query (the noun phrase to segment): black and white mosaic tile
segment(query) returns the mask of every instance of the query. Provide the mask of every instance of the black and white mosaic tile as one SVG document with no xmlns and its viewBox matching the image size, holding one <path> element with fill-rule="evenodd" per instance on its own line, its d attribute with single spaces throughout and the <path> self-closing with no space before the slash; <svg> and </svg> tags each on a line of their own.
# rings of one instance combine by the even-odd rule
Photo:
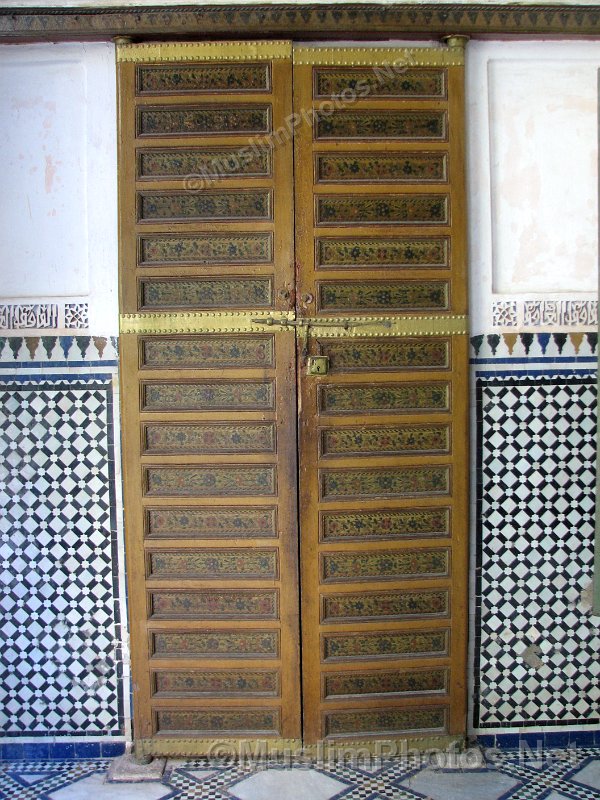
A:
<svg viewBox="0 0 600 800">
<path fill-rule="evenodd" d="M 112 375 L 67 375 L 6 377 L 0 381 L 0 630 L 3 638 L 0 650 L 0 730 L 4 736 L 93 735 L 122 735 L 124 715 L 115 490 L 115 467 Z"/>
<path fill-rule="evenodd" d="M 477 730 L 539 726 L 586 725 L 598 722 L 600 663 L 597 658 L 600 642 L 598 618 L 592 617 L 589 595 L 593 570 L 596 436 L 596 373 L 548 371 L 544 374 L 516 370 L 513 375 L 498 371 L 479 374 L 476 383 L 476 558 L 473 727 Z"/>
<path fill-rule="evenodd" d="M 109 762 L 104 760 L 19 762 L 0 762 L 0 797 L 24 800 L 139 800 L 268 800 L 284 797 L 318 800 L 510 800 L 600 800 L 600 748 L 587 747 L 556 750 L 529 751 L 525 750 L 487 751 L 476 768 L 449 769 L 432 762 L 428 754 L 422 754 L 418 759 L 394 758 L 382 763 L 375 769 L 350 762 L 302 764 L 295 762 L 288 764 L 234 762 L 224 765 L 205 759 L 168 763 L 162 779 L 144 783 L 108 783 L 106 779 Z"/>
</svg>

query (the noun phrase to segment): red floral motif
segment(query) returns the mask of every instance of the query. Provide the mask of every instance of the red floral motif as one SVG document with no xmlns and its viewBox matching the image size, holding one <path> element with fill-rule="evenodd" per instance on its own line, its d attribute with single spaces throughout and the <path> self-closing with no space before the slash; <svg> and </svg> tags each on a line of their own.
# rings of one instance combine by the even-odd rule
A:
<svg viewBox="0 0 600 800">
<path fill-rule="evenodd" d="M 276 550 L 227 549 L 229 550 L 214 550 L 170 552 L 161 552 L 153 551 L 150 556 L 151 577 L 156 578 L 178 577 L 182 578 L 207 580 L 228 579 L 247 579 L 251 578 L 276 579 L 278 574 L 278 559 Z"/>
<path fill-rule="evenodd" d="M 443 629 L 433 631 L 389 632 L 338 634 L 325 635 L 323 644 L 325 661 L 364 660 L 380 660 L 402 658 L 427 655 L 445 655 L 448 651 L 448 633 Z"/>
<path fill-rule="evenodd" d="M 350 695 L 370 695 L 399 694 L 403 695 L 441 693 L 446 691 L 447 669 L 439 669 L 383 672 L 371 673 L 367 672 L 355 673 L 328 673 L 325 680 L 325 697 L 332 697 Z"/>
<path fill-rule="evenodd" d="M 370 238 L 352 237 L 350 238 L 323 238 L 317 240 L 317 258 L 318 266 L 333 268 L 337 267 L 358 268 L 362 267 L 419 268 L 435 267 L 439 268 L 448 267 L 448 237 L 423 238 L 419 237 Z"/>
<path fill-rule="evenodd" d="M 156 693 L 177 696 L 196 696 L 200 695 L 209 696 L 237 696 L 241 695 L 252 696 L 275 696 L 278 692 L 279 683 L 277 671 L 222 670 L 210 672 L 196 671 L 160 671 L 156 673 Z"/>
<path fill-rule="evenodd" d="M 374 68 L 355 68 L 349 69 L 323 68 L 316 70 L 315 81 L 315 97 L 335 97 L 352 90 L 361 90 L 372 97 L 415 97 L 444 98 L 446 93 L 446 73 L 444 69 L 434 68 L 418 68 L 396 71 L 388 65 Z"/>
<path fill-rule="evenodd" d="M 277 591 L 231 590 L 210 591 L 206 590 L 186 592 L 152 592 L 152 616 L 156 618 L 236 619 L 234 618 L 277 619 L 278 615 Z"/>
<path fill-rule="evenodd" d="M 271 733 L 279 733 L 279 712 L 275 710 L 264 711 L 259 709 L 253 710 L 240 710 L 236 709 L 224 710 L 203 710 L 185 711 L 165 710 L 161 709 L 157 712 L 158 730 L 163 731 L 233 732 L 242 733 L 249 731 Z"/>
<path fill-rule="evenodd" d="M 147 236 L 140 239 L 140 264 L 184 264 L 202 265 L 271 263 L 272 259 L 272 237 L 270 233 L 215 234 L 199 234 L 189 235 Z"/>
<path fill-rule="evenodd" d="M 447 466 L 429 466 L 425 467 L 409 467 L 393 469 L 383 469 L 361 470 L 356 469 L 342 470 L 322 470 L 322 495 L 325 500 L 349 497 L 378 497 L 411 496 L 421 494 L 447 494 L 449 490 L 449 472 Z"/>
<path fill-rule="evenodd" d="M 323 340 L 320 344 L 322 354 L 330 357 L 330 372 L 350 371 L 369 371 L 382 370 L 447 368 L 449 361 L 449 339 L 413 339 L 407 338 L 388 341 L 364 340 L 357 339 L 342 341 Z"/>
<path fill-rule="evenodd" d="M 196 220 L 222 220 L 233 219 L 268 220 L 272 218 L 271 197 L 270 190 L 254 189 L 256 190 L 244 190 L 216 192 L 205 191 L 197 193 L 187 192 L 144 193 L 139 195 L 139 212 L 141 221 Z"/>
<path fill-rule="evenodd" d="M 274 365 L 274 343 L 272 335 L 254 336 L 237 336 L 205 334 L 187 338 L 169 338 L 165 337 L 145 339 L 142 344 L 143 365 L 147 367 L 172 367 L 200 369 L 259 367 L 269 367 Z"/>
<path fill-rule="evenodd" d="M 320 225 L 371 224 L 447 224 L 449 211 L 449 198 L 445 195 L 394 195 L 328 196 L 317 196 L 316 215 L 316 222 Z"/>
<path fill-rule="evenodd" d="M 270 106 L 221 106 L 199 105 L 188 107 L 177 107 L 170 105 L 153 107 L 138 107 L 137 130 L 139 136 L 158 136 L 187 135 L 202 136 L 244 133 L 269 133 L 271 129 Z"/>
<path fill-rule="evenodd" d="M 153 652 L 161 657 L 176 657 L 185 656 L 209 658 L 219 658 L 225 655 L 232 658 L 241 657 L 277 657 L 279 650 L 279 643 L 277 631 L 217 631 L 202 632 L 186 631 L 185 633 L 153 632 Z"/>
<path fill-rule="evenodd" d="M 317 173 L 320 181 L 352 182 L 368 181 L 373 182 L 394 182 L 407 183 L 430 182 L 444 182 L 446 178 L 446 153 L 417 153 L 413 154 L 399 153 L 392 155 L 367 156 L 362 154 L 352 154 L 344 155 L 324 154 L 317 156 Z"/>
<path fill-rule="evenodd" d="M 328 734 L 361 733 L 377 732 L 388 733 L 418 730 L 425 730 L 444 731 L 446 727 L 446 708 L 431 706 L 424 708 L 411 706 L 410 710 L 397 708 L 370 710 L 363 709 L 359 712 L 332 712 L 326 716 L 326 730 Z"/>
<path fill-rule="evenodd" d="M 448 552 L 445 548 L 434 550 L 415 550 L 376 552 L 369 553 L 364 551 L 354 553 L 342 552 L 324 554 L 322 558 L 322 578 L 324 582 L 372 580 L 398 580 L 416 577 L 447 576 L 449 567 Z"/>
<path fill-rule="evenodd" d="M 162 309 L 177 308 L 194 309 L 217 308 L 227 309 L 236 308 L 266 308 L 272 306 L 272 278 L 247 278 L 242 277 L 234 279 L 216 279 L 198 278 L 193 280 L 171 279 L 160 280 L 144 279 L 140 281 L 141 291 L 141 308 Z"/>
<path fill-rule="evenodd" d="M 276 509 L 244 508 L 170 508 L 163 509 L 149 509 L 148 514 L 148 536 L 163 537 L 176 536 L 206 538 L 246 537 L 273 537 L 277 536 L 276 523 Z"/>
<path fill-rule="evenodd" d="M 270 65 L 265 63 L 220 64 L 211 62 L 209 63 L 196 63 L 192 65 L 138 66 L 136 70 L 136 85 L 138 94 L 175 93 L 228 92 L 250 91 L 255 92 L 268 90 L 270 86 Z"/>
<path fill-rule="evenodd" d="M 315 127 L 317 140 L 340 139 L 382 139 L 442 141 L 446 139 L 446 111 L 420 111 L 408 110 L 386 111 L 357 111 L 337 110 L 330 114 L 317 115 Z"/>
<path fill-rule="evenodd" d="M 437 425 L 407 425 L 394 427 L 352 428 L 331 428 L 321 431 L 322 451 L 324 455 L 350 454 L 363 455 L 396 453 L 400 454 L 437 453 L 449 452 L 449 427 L 446 423 Z"/>
<path fill-rule="evenodd" d="M 448 593 L 445 589 L 436 591 L 427 591 L 376 593 L 333 595 L 326 597 L 324 601 L 324 621 L 331 622 L 349 622 L 356 619 L 396 618 L 438 616 L 448 614 Z"/>
<path fill-rule="evenodd" d="M 246 453 L 275 452 L 275 427 L 273 423 L 228 425 L 223 423 L 206 424 L 157 425 L 148 424 L 145 428 L 145 452 L 164 453 L 176 452 L 185 453 L 217 453 L 221 452 Z"/>
</svg>

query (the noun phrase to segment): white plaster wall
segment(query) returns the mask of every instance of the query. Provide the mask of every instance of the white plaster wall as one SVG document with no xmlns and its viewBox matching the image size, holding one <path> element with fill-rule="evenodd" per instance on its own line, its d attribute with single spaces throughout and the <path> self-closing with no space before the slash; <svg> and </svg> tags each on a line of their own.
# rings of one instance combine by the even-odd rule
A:
<svg viewBox="0 0 600 800">
<path fill-rule="evenodd" d="M 51 302 L 63 298 L 89 302 L 91 332 L 102 336 L 118 333 L 117 257 L 116 114 L 114 46 L 107 43 L 64 43 L 0 46 L 0 148 L 4 157 L 3 201 L 0 207 L 0 303 Z"/>
<path fill-rule="evenodd" d="M 597 76 L 600 65 L 600 42 L 565 41 L 507 42 L 475 41 L 468 45 L 466 96 L 472 333 L 484 333 L 493 330 L 492 305 L 496 301 L 517 301 L 520 307 L 525 301 L 590 301 L 596 298 L 598 252 L 597 97 Z M 593 328 L 582 315 L 582 327 Z"/>
<path fill-rule="evenodd" d="M 492 305 L 496 300 L 577 299 L 591 300 L 595 297 L 597 252 L 597 70 L 600 66 L 600 42 L 564 41 L 473 41 L 468 46 L 467 83 L 468 178 L 472 333 L 493 331 Z M 96 334 L 116 334 L 118 317 L 117 284 L 116 131 L 114 51 L 111 43 L 67 43 L 0 46 L 0 140 L 5 166 L 4 201 L 0 209 L 0 303 L 64 298 L 89 300 L 91 331 Z"/>
</svg>

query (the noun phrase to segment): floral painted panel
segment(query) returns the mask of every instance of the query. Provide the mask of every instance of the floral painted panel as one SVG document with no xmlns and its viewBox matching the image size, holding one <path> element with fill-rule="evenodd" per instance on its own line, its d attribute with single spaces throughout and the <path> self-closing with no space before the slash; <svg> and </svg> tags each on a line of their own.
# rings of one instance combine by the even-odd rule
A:
<svg viewBox="0 0 600 800">
<path fill-rule="evenodd" d="M 321 413 L 332 415 L 353 415 L 359 413 L 409 413 L 449 411 L 450 383 L 423 383 L 407 382 L 400 384 L 351 385 L 322 385 L 318 387 L 319 407 Z"/>
<path fill-rule="evenodd" d="M 144 426 L 144 453 L 208 453 L 242 453 L 275 452 L 275 423 L 247 423 L 235 424 L 231 423 L 214 423 L 148 424 Z"/>
<path fill-rule="evenodd" d="M 201 539 L 240 538 L 274 538 L 278 537 L 277 524 L 277 510 L 273 507 L 235 507 L 231 508 L 215 507 L 170 507 L 146 509 L 146 535 L 154 538 L 197 538 Z"/>
<path fill-rule="evenodd" d="M 337 110 L 330 114 L 316 114 L 315 124 L 317 140 L 340 139 L 383 139 L 444 141 L 447 137 L 447 121 L 446 112 L 437 110 L 421 111 L 409 109 L 391 111 L 371 110 L 357 111 Z"/>
<path fill-rule="evenodd" d="M 142 310 L 181 309 L 201 310 L 206 309 L 259 308 L 269 308 L 273 306 L 272 287 L 272 277 L 256 278 L 240 278 L 211 279 L 207 278 L 183 279 L 143 279 L 139 281 L 140 289 L 140 306 Z"/>
<path fill-rule="evenodd" d="M 446 70 L 431 68 L 427 69 L 406 67 L 391 63 L 383 66 L 359 68 L 319 68 L 314 71 L 314 96 L 319 98 L 324 97 L 337 97 L 352 98 L 356 97 L 444 98 L 446 94 Z"/>
<path fill-rule="evenodd" d="M 424 238 L 420 237 L 400 237 L 376 238 L 350 237 L 348 238 L 319 238 L 316 243 L 316 262 L 317 268 L 335 269 L 340 268 L 369 268 L 367 267 L 408 269 L 415 268 L 447 268 L 449 264 L 449 241 L 447 237 Z"/>
<path fill-rule="evenodd" d="M 321 517 L 321 537 L 323 541 L 359 541 L 375 539 L 394 539 L 398 537 L 434 537 L 450 535 L 450 509 L 442 508 L 417 508 L 390 510 L 380 510 L 369 512 L 324 512 Z"/>
<path fill-rule="evenodd" d="M 371 281 L 354 282 L 348 281 L 320 283 L 318 287 L 319 309 L 326 311 L 379 311 L 383 312 L 410 311 L 446 311 L 449 306 L 449 284 L 445 281 L 397 281 L 391 282 Z"/>
<path fill-rule="evenodd" d="M 277 697 L 279 693 L 279 676 L 277 671 L 271 670 L 225 670 L 203 671 L 191 670 L 189 671 L 159 671 L 154 673 L 155 687 L 154 696 L 172 696 L 191 697 L 198 696 L 213 697 L 260 696 Z"/>
<path fill-rule="evenodd" d="M 270 410 L 274 409 L 275 389 L 273 381 L 212 381 L 199 383 L 147 382 L 142 383 L 142 411 L 180 411 L 193 410 L 197 411 L 262 410 Z"/>
<path fill-rule="evenodd" d="M 274 342 L 273 335 L 242 336 L 221 334 L 217 335 L 202 334 L 186 337 L 166 337 L 146 338 L 141 340 L 141 363 L 144 368 L 192 368 L 197 370 L 204 369 L 272 367 L 274 363 Z"/>
<path fill-rule="evenodd" d="M 208 550 L 152 551 L 149 555 L 149 578 L 184 578 L 204 580 L 233 579 L 251 579 L 258 578 L 275 580 L 278 576 L 278 562 L 277 551 L 273 549 L 265 550 L 246 549 Z"/>
<path fill-rule="evenodd" d="M 188 93 L 210 93 L 257 92 L 270 90 L 270 65 L 266 63 L 208 63 L 180 64 L 153 66 L 138 66 L 136 70 L 136 89 L 138 94 Z"/>
<path fill-rule="evenodd" d="M 141 237 L 139 241 L 139 262 L 141 266 L 179 265 L 186 266 L 190 265 L 199 266 L 251 264 L 267 264 L 273 261 L 273 239 L 271 233 L 248 233 L 199 233 L 187 235 L 151 235 Z"/>
<path fill-rule="evenodd" d="M 323 636 L 323 657 L 326 662 L 357 660 L 394 660 L 398 658 L 409 658 L 425 656 L 440 656 L 447 655 L 449 651 L 449 631 L 444 629 L 425 631 L 415 630 L 406 632 L 384 631 L 371 633 L 331 634 Z"/>
<path fill-rule="evenodd" d="M 225 630 L 213 629 L 199 632 L 190 630 L 183 632 L 157 631 L 152 632 L 152 655 L 161 658 L 208 658 L 217 659 L 225 657 L 230 658 L 276 658 L 279 654 L 279 632 L 272 630 Z"/>
<path fill-rule="evenodd" d="M 254 189 L 256 190 L 205 191 L 197 193 L 189 192 L 169 192 L 139 193 L 138 198 L 138 217 L 140 221 L 192 221 L 245 220 L 272 220 L 272 195 L 270 190 Z"/>
<path fill-rule="evenodd" d="M 422 670 L 366 672 L 355 672 L 327 673 L 324 682 L 324 698 L 333 698 L 357 695 L 357 696 L 382 695 L 388 694 L 395 695 L 438 694 L 446 692 L 448 672 L 446 668 Z"/>
<path fill-rule="evenodd" d="M 450 339 L 434 338 L 406 338 L 391 340 L 362 339 L 356 338 L 345 340 L 319 340 L 320 353 L 330 358 L 329 372 L 393 371 L 398 370 L 445 369 L 449 366 L 450 346 Z"/>
<path fill-rule="evenodd" d="M 280 728 L 279 709 L 266 710 L 256 709 L 241 710 L 237 709 L 185 710 L 170 710 L 161 708 L 156 712 L 157 722 L 157 728 L 159 732 L 182 732 L 211 734 L 212 733 L 230 733 L 278 734 Z"/>
<path fill-rule="evenodd" d="M 186 107 L 169 105 L 155 107 L 139 106 L 137 113 L 137 136 L 213 136 L 243 134 L 262 134 L 269 133 L 271 129 L 271 107 L 267 105 L 256 105 L 250 106 L 198 105 Z"/>
<path fill-rule="evenodd" d="M 410 497 L 425 494 L 449 494 L 450 486 L 450 478 L 449 467 L 432 465 L 430 466 L 372 469 L 341 469 L 321 470 L 321 496 L 325 501 L 343 499 L 389 497 Z"/>
<path fill-rule="evenodd" d="M 449 452 L 450 440 L 450 430 L 448 424 L 431 424 L 429 425 L 403 425 L 391 427 L 370 427 L 330 428 L 322 430 L 320 434 L 321 452 L 322 456 L 357 455 L 384 455 L 397 454 L 402 455 Z"/>
<path fill-rule="evenodd" d="M 321 576 L 324 583 L 384 580 L 397 580 L 426 577 L 446 577 L 449 572 L 449 552 L 445 547 L 440 549 L 424 550 L 337 552 L 323 554 L 321 558 Z"/>
<path fill-rule="evenodd" d="M 207 620 L 218 619 L 278 619 L 278 595 L 276 590 L 245 590 L 241 589 L 229 590 L 201 590 L 184 592 L 170 591 L 151 591 L 151 616 L 155 619 L 203 619 Z"/>
<path fill-rule="evenodd" d="M 410 708 L 364 709 L 357 711 L 346 711 L 332 712 L 326 715 L 326 732 L 327 736 L 356 735 L 372 733 L 387 734 L 404 733 L 414 731 L 427 731 L 444 732 L 447 726 L 446 719 L 446 708 L 429 706 L 420 708 L 411 706 Z"/>
<path fill-rule="evenodd" d="M 316 224 L 323 226 L 328 225 L 368 225 L 373 224 L 416 225 L 420 224 L 435 225 L 447 225 L 449 220 L 449 198 L 445 195 L 398 194 L 396 195 L 320 195 L 316 197 Z"/>
<path fill-rule="evenodd" d="M 271 465 L 232 465 L 176 467 L 146 467 L 146 496 L 209 496 L 270 496 L 276 494 L 277 478 L 276 467 Z"/>
<path fill-rule="evenodd" d="M 271 148 L 245 147 L 213 149 L 199 148 L 178 149 L 174 148 L 161 150 L 151 149 L 138 151 L 138 179 L 159 179 L 182 178 L 188 179 L 188 189 L 203 189 L 202 179 L 207 180 L 232 177 L 258 177 L 272 175 Z"/>
<path fill-rule="evenodd" d="M 411 183 L 428 182 L 445 182 L 447 178 L 447 155 L 441 153 L 404 153 L 368 155 L 361 153 L 336 154 L 330 153 L 317 155 L 315 167 L 316 181 L 321 183 L 328 182 L 367 182 L 371 183 L 386 182 Z"/>
<path fill-rule="evenodd" d="M 353 593 L 327 596 L 323 598 L 323 622 L 328 624 L 337 622 L 342 623 L 374 619 L 405 619 L 427 617 L 447 616 L 449 611 L 449 598 L 447 589 L 434 590 L 394 591 L 378 593 L 362 592 L 358 594 Z"/>
</svg>

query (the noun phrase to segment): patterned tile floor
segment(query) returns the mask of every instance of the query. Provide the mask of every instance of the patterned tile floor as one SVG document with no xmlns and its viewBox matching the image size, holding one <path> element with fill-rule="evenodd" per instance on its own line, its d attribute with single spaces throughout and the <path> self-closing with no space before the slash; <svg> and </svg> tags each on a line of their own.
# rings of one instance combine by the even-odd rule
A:
<svg viewBox="0 0 600 800">
<path fill-rule="evenodd" d="M 109 759 L 29 762 L 0 762 L 0 800 L 180 800 L 600 800 L 600 748 L 574 747 L 567 749 L 486 750 L 483 758 L 479 749 L 469 750 L 460 767 L 456 756 L 441 755 L 437 761 L 412 754 L 385 762 L 325 763 L 314 766 L 298 763 L 227 763 L 204 760 L 168 762 L 162 780 L 142 783 L 106 783 Z"/>
</svg>

